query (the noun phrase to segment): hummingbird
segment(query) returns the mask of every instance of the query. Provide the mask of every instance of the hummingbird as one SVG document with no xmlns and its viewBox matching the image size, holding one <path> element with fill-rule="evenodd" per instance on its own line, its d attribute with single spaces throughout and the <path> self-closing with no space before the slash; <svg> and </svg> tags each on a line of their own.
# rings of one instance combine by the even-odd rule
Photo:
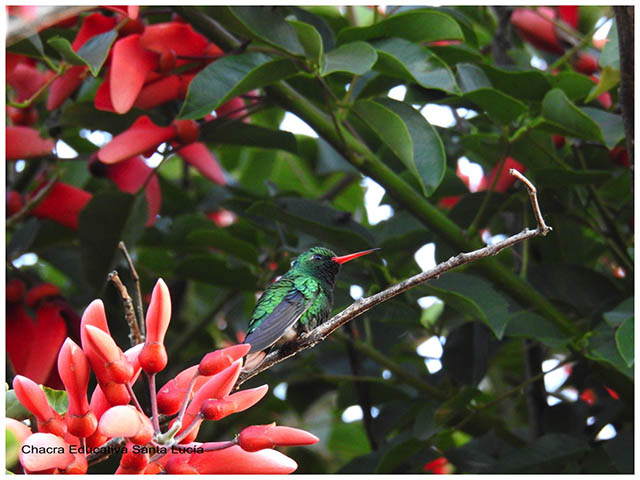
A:
<svg viewBox="0 0 640 480">
<path fill-rule="evenodd" d="M 249 343 L 251 348 L 245 359 L 244 370 L 249 371 L 259 366 L 271 347 L 281 339 L 289 342 L 302 332 L 308 332 L 328 319 L 333 305 L 333 295 L 337 276 L 343 264 L 358 257 L 374 252 L 377 248 L 358 252 L 338 257 L 332 250 L 321 247 L 314 247 L 299 255 L 292 263 L 290 269 L 281 277 L 267 288 L 259 299 L 252 313 L 244 343 Z"/>
</svg>

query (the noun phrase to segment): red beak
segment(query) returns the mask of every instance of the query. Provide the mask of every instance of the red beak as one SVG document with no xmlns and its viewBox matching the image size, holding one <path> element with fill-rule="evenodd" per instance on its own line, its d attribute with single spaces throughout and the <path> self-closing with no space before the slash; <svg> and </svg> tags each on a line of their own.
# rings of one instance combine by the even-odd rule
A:
<svg viewBox="0 0 640 480">
<path fill-rule="evenodd" d="M 342 256 L 338 257 L 332 257 L 332 259 L 331 260 L 337 263 L 342 264 L 356 258 L 373 252 L 379 250 L 379 248 L 375 248 L 373 249 L 367 250 Z"/>
</svg>

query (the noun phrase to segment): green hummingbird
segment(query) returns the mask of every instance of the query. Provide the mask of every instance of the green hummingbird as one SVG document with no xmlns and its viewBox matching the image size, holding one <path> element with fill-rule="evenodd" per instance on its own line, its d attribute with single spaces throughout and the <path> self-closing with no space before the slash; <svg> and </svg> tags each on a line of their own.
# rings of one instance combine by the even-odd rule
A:
<svg viewBox="0 0 640 480">
<path fill-rule="evenodd" d="M 377 248 L 338 257 L 332 250 L 321 247 L 313 247 L 300 255 L 293 261 L 290 269 L 281 277 L 267 288 L 259 299 L 252 313 L 244 343 L 249 343 L 251 348 L 245 359 L 244 367 L 246 371 L 255 369 L 263 360 L 271 346 L 281 339 L 289 341 L 302 332 L 308 332 L 328 319 L 333 305 L 333 295 L 337 275 L 340 271 L 341 265 L 351 260 L 378 250 Z"/>
</svg>

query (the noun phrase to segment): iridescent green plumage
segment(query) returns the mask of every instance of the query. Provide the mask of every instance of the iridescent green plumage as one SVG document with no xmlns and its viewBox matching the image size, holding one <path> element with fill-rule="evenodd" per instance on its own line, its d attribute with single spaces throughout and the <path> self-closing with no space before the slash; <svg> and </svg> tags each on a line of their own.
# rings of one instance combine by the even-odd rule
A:
<svg viewBox="0 0 640 480">
<path fill-rule="evenodd" d="M 245 369 L 249 365 L 255 366 L 265 354 L 268 349 L 280 339 L 291 332 L 296 335 L 304 331 L 308 332 L 328 319 L 333 305 L 333 293 L 336 281 L 336 277 L 340 270 L 341 264 L 359 256 L 372 252 L 371 250 L 338 257 L 331 250 L 321 247 L 315 247 L 303 253 L 293 262 L 290 270 L 266 289 L 258 301 L 252 314 L 245 342 L 252 345 L 245 363 Z"/>
</svg>

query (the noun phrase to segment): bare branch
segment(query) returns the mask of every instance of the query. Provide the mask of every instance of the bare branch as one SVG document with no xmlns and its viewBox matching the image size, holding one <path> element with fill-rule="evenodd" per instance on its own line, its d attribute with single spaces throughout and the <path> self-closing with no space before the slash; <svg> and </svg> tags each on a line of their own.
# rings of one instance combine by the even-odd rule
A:
<svg viewBox="0 0 640 480">
<path fill-rule="evenodd" d="M 144 338 L 139 330 L 134 309 L 132 300 L 128 292 L 126 287 L 122 282 L 117 272 L 113 271 L 108 275 L 108 280 L 114 283 L 122 299 L 124 307 L 125 318 L 129 326 L 130 331 L 129 338 L 132 345 L 133 346 L 144 342 Z"/>
<path fill-rule="evenodd" d="M 127 248 L 124 242 L 120 240 L 118 247 L 123 253 L 129 267 L 130 272 L 135 284 L 136 304 L 135 314 L 137 315 L 139 329 L 143 338 L 146 334 L 145 329 L 146 327 L 143 309 L 142 297 L 139 277 Z"/>
<path fill-rule="evenodd" d="M 509 173 L 515 176 L 524 183 L 527 188 L 537 222 L 537 228 L 533 230 L 526 228 L 522 231 L 501 241 L 471 252 L 461 253 L 437 265 L 433 268 L 418 274 L 369 297 L 360 299 L 327 321 L 323 323 L 307 334 L 303 334 L 293 341 L 285 344 L 278 349 L 271 351 L 257 368 L 251 371 L 242 373 L 236 384 L 236 388 L 247 380 L 278 363 L 304 350 L 312 347 L 324 340 L 336 330 L 348 322 L 379 304 L 431 279 L 437 278 L 442 274 L 462 265 L 470 263 L 497 254 L 503 250 L 530 238 L 546 235 L 552 228 L 546 225 L 539 208 L 535 186 L 523 175 L 512 168 Z"/>
</svg>

